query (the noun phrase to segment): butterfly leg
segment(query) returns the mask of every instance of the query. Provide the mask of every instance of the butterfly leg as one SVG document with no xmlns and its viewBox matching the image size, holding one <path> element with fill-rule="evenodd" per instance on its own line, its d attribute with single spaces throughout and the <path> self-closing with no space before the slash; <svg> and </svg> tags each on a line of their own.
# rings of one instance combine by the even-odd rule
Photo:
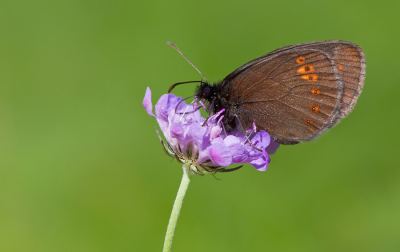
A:
<svg viewBox="0 0 400 252">
<path fill-rule="evenodd" d="M 201 108 L 203 106 L 199 105 L 195 110 L 188 112 L 180 113 L 176 113 L 180 115 L 186 114 L 190 114 L 195 112 Z"/>
<path fill-rule="evenodd" d="M 217 169 L 217 172 L 229 172 L 237 170 L 243 167 L 243 165 L 237 167 L 226 169 L 227 168 Z"/>
<path fill-rule="evenodd" d="M 243 126 L 241 122 L 236 114 L 234 114 L 234 118 L 235 116 L 240 125 L 240 127 L 242 130 L 242 132 L 245 137 L 250 145 L 256 150 L 262 152 L 262 150 L 254 146 L 248 137 L 247 138 L 246 131 Z"/>
</svg>

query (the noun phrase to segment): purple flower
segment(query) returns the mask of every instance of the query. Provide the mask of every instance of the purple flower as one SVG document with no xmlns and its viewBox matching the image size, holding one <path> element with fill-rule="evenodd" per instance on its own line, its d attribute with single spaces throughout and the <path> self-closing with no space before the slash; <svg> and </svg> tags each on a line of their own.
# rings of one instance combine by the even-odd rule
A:
<svg viewBox="0 0 400 252">
<path fill-rule="evenodd" d="M 205 119 L 201 117 L 199 110 L 196 110 L 196 106 L 186 104 L 183 99 L 172 94 L 164 94 L 158 101 L 155 107 L 155 116 L 152 111 L 151 92 L 148 87 L 143 101 L 143 105 L 150 116 L 155 117 L 165 137 L 166 142 L 159 136 L 165 151 L 168 155 L 176 159 L 183 164 L 189 164 L 192 172 L 199 174 L 215 174 L 216 172 L 231 171 L 239 168 L 228 169 L 224 167 L 234 164 L 242 164 L 249 163 L 257 169 L 261 171 L 265 171 L 270 163 L 270 158 L 268 153 L 273 154 L 280 145 L 272 141 L 268 133 L 264 131 L 260 131 L 255 134 L 256 125 L 251 129 L 247 130 L 246 135 L 241 132 L 232 132 L 229 134 L 225 133 L 223 126 L 217 119 L 217 115 L 210 117 L 205 124 Z M 253 146 L 250 145 L 249 140 L 250 140 Z"/>
</svg>

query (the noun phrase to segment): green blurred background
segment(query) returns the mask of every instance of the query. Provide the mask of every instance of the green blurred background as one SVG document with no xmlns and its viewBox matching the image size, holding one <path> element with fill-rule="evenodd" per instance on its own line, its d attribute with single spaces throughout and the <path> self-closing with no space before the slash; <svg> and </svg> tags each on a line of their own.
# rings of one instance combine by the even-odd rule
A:
<svg viewBox="0 0 400 252">
<path fill-rule="evenodd" d="M 354 112 L 337 126 L 313 142 L 281 147 L 273 157 L 267 172 L 259 172 L 249 165 L 236 172 L 218 175 L 219 181 L 210 176 L 193 178 L 184 203 L 174 239 L 173 251 L 400 251 L 400 200 L 399 107 L 400 103 L 399 46 L 400 1 L 352 1 L 346 0 L 324 1 L 117 1 L 2 1 L 0 5 L 0 251 L 161 251 L 167 224 L 182 173 L 181 165 L 164 155 L 155 133 L 156 121 L 147 115 L 141 104 L 146 87 L 150 86 L 153 92 L 153 104 L 175 82 L 201 79 L 196 72 L 166 41 L 173 41 L 205 75 L 209 80 L 219 80 L 244 63 L 285 45 L 332 39 L 348 40 L 358 44 L 365 50 L 367 65 L 365 87 Z M 193 95 L 194 86 L 187 85 L 176 89 L 177 96 Z"/>
</svg>

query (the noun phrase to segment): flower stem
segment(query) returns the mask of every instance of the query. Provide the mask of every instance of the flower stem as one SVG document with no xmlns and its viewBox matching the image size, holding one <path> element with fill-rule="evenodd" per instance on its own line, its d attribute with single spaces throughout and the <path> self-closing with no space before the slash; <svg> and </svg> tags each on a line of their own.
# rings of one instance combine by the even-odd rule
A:
<svg viewBox="0 0 400 252">
<path fill-rule="evenodd" d="M 177 196 L 174 203 L 171 215 L 168 226 L 164 244 L 163 252 L 170 252 L 171 250 L 172 242 L 174 234 L 181 207 L 182 207 L 183 199 L 187 190 L 189 183 L 190 183 L 191 173 L 189 169 L 191 167 L 187 164 L 184 164 L 182 168 L 184 172 Z"/>
</svg>

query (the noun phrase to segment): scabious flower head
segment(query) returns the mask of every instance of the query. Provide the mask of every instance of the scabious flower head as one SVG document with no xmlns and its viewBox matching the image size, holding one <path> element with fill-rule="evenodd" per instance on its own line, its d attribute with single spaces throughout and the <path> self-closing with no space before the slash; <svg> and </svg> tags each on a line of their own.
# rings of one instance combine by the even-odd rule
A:
<svg viewBox="0 0 400 252">
<path fill-rule="evenodd" d="M 183 99 L 172 94 L 164 94 L 158 101 L 155 107 L 155 116 L 153 113 L 153 108 L 151 100 L 151 90 L 147 88 L 143 103 L 147 112 L 150 116 L 155 117 L 166 140 L 165 141 L 159 136 L 164 149 L 167 154 L 182 163 L 190 165 L 190 170 L 197 174 L 214 174 L 217 172 L 232 171 L 241 167 L 229 169 L 224 167 L 234 164 L 243 164 L 248 163 L 254 166 L 258 170 L 265 171 L 270 161 L 269 154 L 273 154 L 279 146 L 277 142 L 272 141 L 268 133 L 264 131 L 255 132 L 255 124 L 253 129 L 248 130 L 245 135 L 241 132 L 231 132 L 228 134 L 224 131 L 223 126 L 218 119 L 218 115 L 214 115 L 207 120 L 200 115 L 200 111 L 196 110 L 196 106 L 186 104 Z M 253 146 L 250 145 L 249 140 L 250 140 Z"/>
</svg>

